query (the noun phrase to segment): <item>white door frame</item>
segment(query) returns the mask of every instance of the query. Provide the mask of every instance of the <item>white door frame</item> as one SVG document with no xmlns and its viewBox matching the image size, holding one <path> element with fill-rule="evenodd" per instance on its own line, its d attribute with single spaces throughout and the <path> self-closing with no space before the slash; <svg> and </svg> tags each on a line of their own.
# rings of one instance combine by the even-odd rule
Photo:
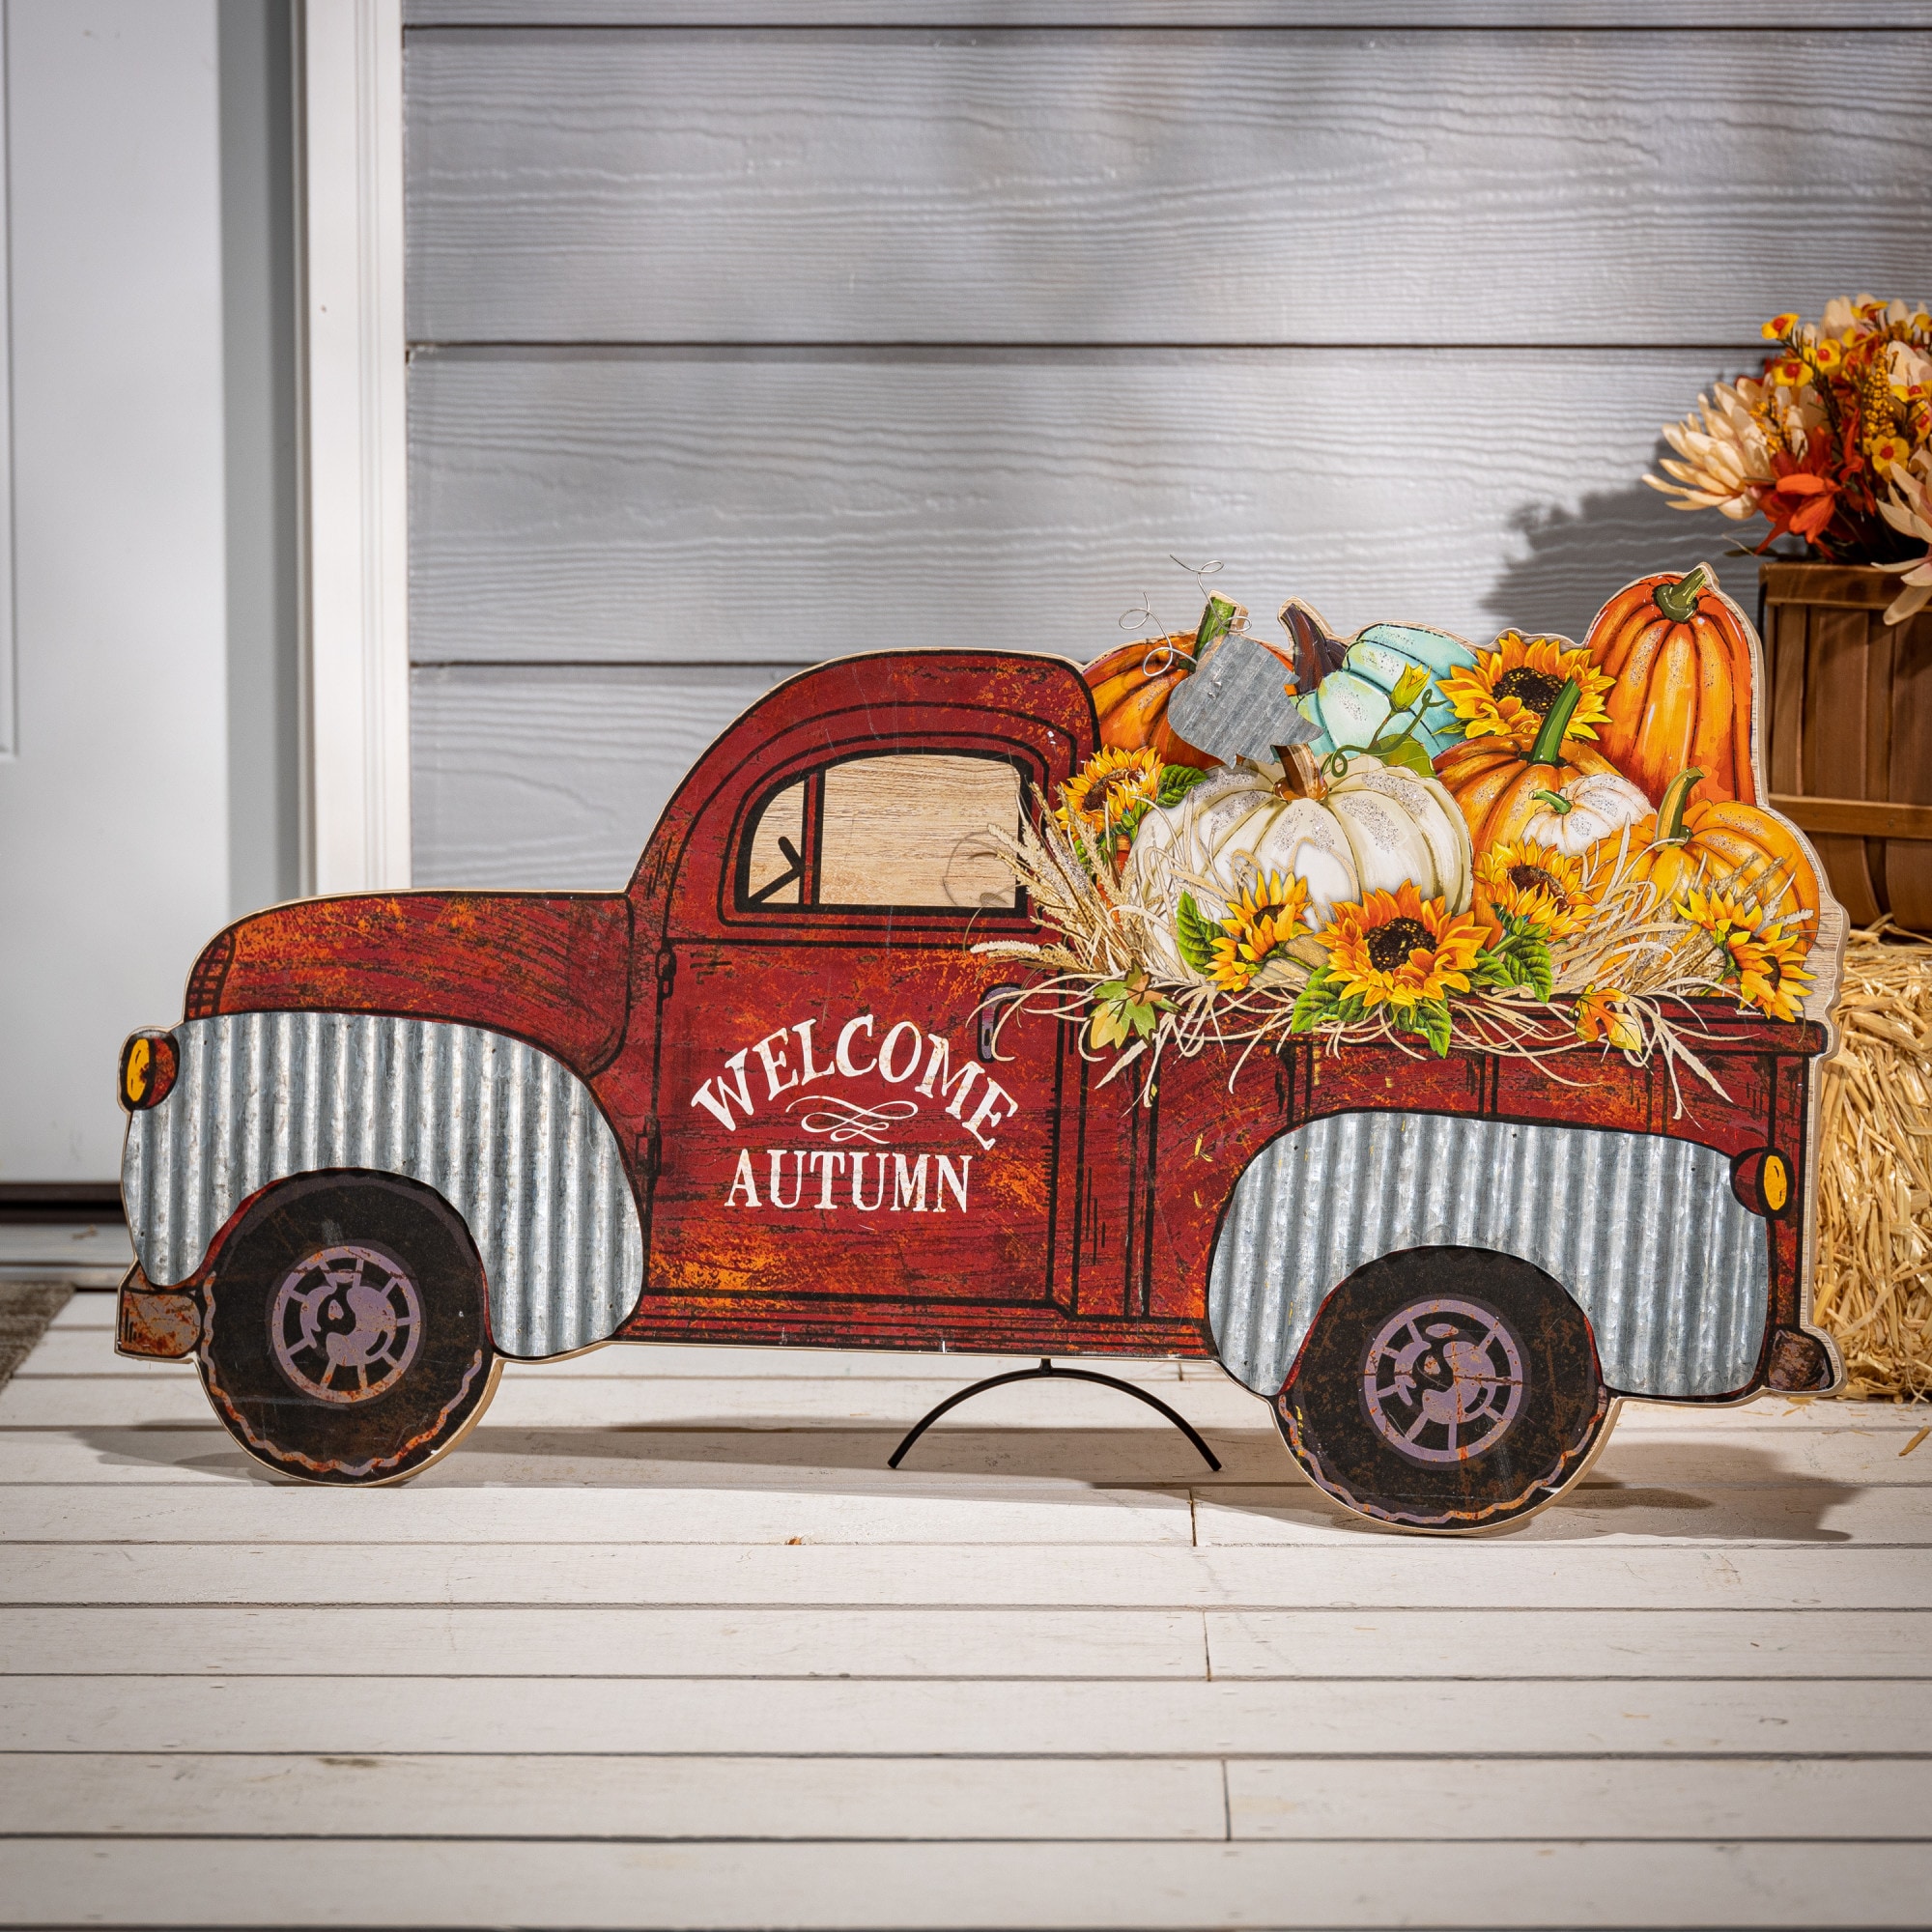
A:
<svg viewBox="0 0 1932 1932">
<path fill-rule="evenodd" d="M 306 891 L 339 893 L 408 887 L 411 875 L 407 467 L 401 0 L 298 0 L 296 30 L 301 275 L 298 422 L 304 540 Z"/>
</svg>

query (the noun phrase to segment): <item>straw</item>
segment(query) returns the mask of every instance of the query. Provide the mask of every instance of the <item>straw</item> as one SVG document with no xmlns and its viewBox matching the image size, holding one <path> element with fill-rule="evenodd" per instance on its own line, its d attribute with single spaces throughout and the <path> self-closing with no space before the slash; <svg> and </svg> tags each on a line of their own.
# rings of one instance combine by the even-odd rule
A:
<svg viewBox="0 0 1932 1932">
<path fill-rule="evenodd" d="M 1814 1319 L 1836 1339 L 1848 1369 L 1842 1395 L 1855 1398 L 1923 1399 L 1932 1394 L 1932 944 L 1904 938 L 1882 925 L 1849 935 L 1838 1015 L 1842 1044 L 1824 1075 L 1818 1156 L 1818 1240 L 1814 1280 Z"/>
</svg>

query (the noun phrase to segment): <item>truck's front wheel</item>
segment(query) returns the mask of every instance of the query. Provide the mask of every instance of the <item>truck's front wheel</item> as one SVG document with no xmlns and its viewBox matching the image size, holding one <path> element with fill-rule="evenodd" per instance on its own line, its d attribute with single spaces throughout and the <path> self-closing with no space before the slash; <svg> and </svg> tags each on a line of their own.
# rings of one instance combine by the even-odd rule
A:
<svg viewBox="0 0 1932 1932">
<path fill-rule="evenodd" d="M 1290 1382 L 1275 1402 L 1276 1418 L 1294 1457 L 1318 1486 L 1362 1514 L 1406 1527 L 1445 1532 L 1496 1526 L 1523 1516 L 1552 1499 L 1583 1471 L 1609 1417 L 1609 1406 L 1587 1318 L 1555 1282 L 1528 1262 L 1488 1250 L 1437 1246 L 1409 1250 L 1370 1262 L 1349 1277 L 1324 1301 Z"/>
<path fill-rule="evenodd" d="M 248 1453 L 278 1472 L 316 1482 L 363 1485 L 393 1481 L 416 1471 L 451 1447 L 490 1400 L 500 1365 L 490 1344 L 484 1272 L 461 1217 L 431 1191 L 387 1176 L 327 1174 L 286 1182 L 259 1201 L 226 1244 L 204 1293 L 208 1316 L 199 1364 L 205 1386 L 224 1425 Z"/>
</svg>

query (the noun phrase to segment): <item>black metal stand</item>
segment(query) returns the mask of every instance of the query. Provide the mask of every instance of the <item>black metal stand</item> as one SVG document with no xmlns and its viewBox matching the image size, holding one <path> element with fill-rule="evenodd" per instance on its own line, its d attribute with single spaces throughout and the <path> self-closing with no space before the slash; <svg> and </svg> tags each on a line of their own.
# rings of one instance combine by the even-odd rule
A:
<svg viewBox="0 0 1932 1932">
<path fill-rule="evenodd" d="M 939 1404 L 913 1427 L 888 1461 L 894 1470 L 924 1433 L 946 1413 L 971 1398 L 997 1387 L 1028 1379 L 1050 1378 L 1079 1379 L 1121 1390 L 1151 1406 L 1185 1435 L 1212 1471 L 1218 1472 L 1222 1465 L 1197 1431 L 1173 1408 L 1145 1388 L 1114 1377 L 1087 1370 L 1056 1368 L 1050 1358 L 1042 1358 L 1038 1367 L 1010 1372 L 980 1380 L 957 1392 Z"/>
</svg>

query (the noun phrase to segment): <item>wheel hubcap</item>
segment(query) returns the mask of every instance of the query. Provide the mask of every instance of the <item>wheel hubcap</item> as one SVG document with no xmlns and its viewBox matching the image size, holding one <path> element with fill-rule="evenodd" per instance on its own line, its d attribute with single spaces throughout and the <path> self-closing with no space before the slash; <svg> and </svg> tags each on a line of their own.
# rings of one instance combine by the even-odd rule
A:
<svg viewBox="0 0 1932 1932">
<path fill-rule="evenodd" d="M 1432 1297 L 1409 1303 L 1384 1323 L 1369 1347 L 1363 1368 L 1363 1397 L 1370 1422 L 1386 1443 L 1406 1460 L 1423 1465 L 1472 1460 L 1492 1451 L 1508 1434 L 1520 1411 L 1523 1391 L 1522 1350 L 1501 1316 L 1471 1301 Z"/>
<path fill-rule="evenodd" d="M 298 1390 L 322 1402 L 351 1406 L 384 1394 L 399 1381 L 413 1360 L 421 1338 L 421 1307 L 417 1288 L 406 1265 L 391 1254 L 373 1246 L 332 1245 L 306 1256 L 284 1275 L 270 1306 L 270 1323 L 271 1350 L 282 1372 Z"/>
</svg>

